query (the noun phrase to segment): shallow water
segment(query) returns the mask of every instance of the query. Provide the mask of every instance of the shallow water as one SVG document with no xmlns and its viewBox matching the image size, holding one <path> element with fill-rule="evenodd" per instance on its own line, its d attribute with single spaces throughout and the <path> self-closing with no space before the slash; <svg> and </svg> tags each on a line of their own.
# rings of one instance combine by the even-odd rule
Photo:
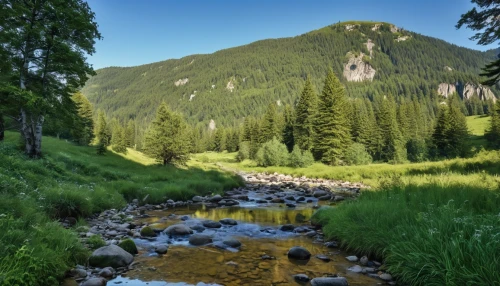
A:
<svg viewBox="0 0 500 286">
<path fill-rule="evenodd" d="M 301 234 L 279 231 L 277 227 L 284 224 L 305 225 L 313 213 L 313 203 L 299 205 L 295 208 L 281 207 L 277 204 L 258 205 L 253 203 L 243 204 L 239 207 L 209 209 L 194 206 L 163 211 L 153 211 L 148 213 L 150 217 L 141 220 L 150 223 L 153 227 L 164 228 L 175 223 L 197 224 L 206 219 L 217 221 L 224 218 L 231 218 L 239 221 L 237 226 L 224 226 L 219 229 L 206 229 L 201 233 L 213 236 L 214 244 L 230 237 L 238 239 L 242 244 L 241 249 L 219 249 L 212 244 L 203 246 L 190 246 L 186 238 L 173 239 L 161 234 L 155 241 L 135 239 L 141 253 L 135 258 L 136 264 L 134 269 L 126 273 L 126 277 L 118 277 L 107 284 L 134 285 L 141 286 L 194 285 L 297 285 L 293 278 L 295 274 L 306 274 L 311 278 L 334 274 L 346 277 L 351 285 L 378 285 L 381 281 L 363 275 L 348 272 L 347 268 L 353 265 L 344 259 L 348 254 L 335 249 L 327 248 L 321 242 Z M 311 259 L 305 262 L 290 261 L 286 254 L 292 246 L 302 246 L 308 249 L 312 255 Z M 155 244 L 170 243 L 168 254 L 159 257 L 153 250 Z M 324 262 L 314 256 L 319 254 L 324 254 L 331 258 L 331 262 Z M 268 255 L 276 258 L 271 260 L 262 260 L 261 255 Z M 189 220 L 182 220 L 185 215 L 189 216 Z M 267 226 L 269 231 L 260 231 Z"/>
</svg>

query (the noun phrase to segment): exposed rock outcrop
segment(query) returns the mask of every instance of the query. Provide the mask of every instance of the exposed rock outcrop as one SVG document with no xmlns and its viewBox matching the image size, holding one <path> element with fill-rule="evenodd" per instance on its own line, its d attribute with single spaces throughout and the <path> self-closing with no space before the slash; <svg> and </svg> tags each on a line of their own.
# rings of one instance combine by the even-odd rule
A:
<svg viewBox="0 0 500 286">
<path fill-rule="evenodd" d="M 190 101 L 192 101 L 196 95 L 195 94 L 191 94 L 189 100 Z"/>
<path fill-rule="evenodd" d="M 349 81 L 359 82 L 367 80 L 372 81 L 375 75 L 376 71 L 370 64 L 363 61 L 363 56 L 365 56 L 362 52 L 357 57 L 351 53 L 346 54 L 348 58 L 348 62 L 345 64 L 343 74 L 345 78 Z"/>
<path fill-rule="evenodd" d="M 479 98 L 481 100 L 487 100 L 491 99 L 496 102 L 496 97 L 490 88 L 479 84 L 479 85 L 469 83 L 463 84 L 459 82 L 455 84 L 443 83 L 439 84 L 437 91 L 438 93 L 446 98 L 450 95 L 454 93 L 458 93 L 462 99 L 470 99 L 475 93 Z"/>
<path fill-rule="evenodd" d="M 392 25 L 390 27 L 390 31 L 393 33 L 395 33 L 400 31 L 400 28 L 396 27 L 398 26 Z"/>
<path fill-rule="evenodd" d="M 180 79 L 174 82 L 174 85 L 178 87 L 178 86 L 182 86 L 188 83 L 189 81 L 189 79 L 187 78 L 183 78 L 185 79 Z"/>
<path fill-rule="evenodd" d="M 444 66 L 444 70 L 447 71 L 452 71 L 453 69 L 452 68 L 448 66 Z"/>
<path fill-rule="evenodd" d="M 371 39 L 368 39 L 366 43 L 365 44 L 370 54 L 370 57 L 374 56 L 373 55 L 373 51 L 372 51 L 375 44 L 373 43 Z"/>
<path fill-rule="evenodd" d="M 214 120 L 212 118 L 209 123 L 208 129 L 211 130 L 215 130 L 216 128 L 216 124 Z"/>
<path fill-rule="evenodd" d="M 400 42 L 408 40 L 410 37 L 411 36 L 400 36 L 395 40 L 398 42 Z"/>
<path fill-rule="evenodd" d="M 232 78 L 227 84 L 226 87 L 226 89 L 230 91 L 230 92 L 234 92 L 233 91 L 235 87 L 233 80 Z"/>
<path fill-rule="evenodd" d="M 349 24 L 347 24 L 346 26 L 345 24 L 345 28 L 347 31 L 351 31 L 355 29 L 357 25 Z"/>
<path fill-rule="evenodd" d="M 375 24 L 371 29 L 372 31 L 376 31 L 379 30 L 379 29 L 381 25 L 382 24 Z"/>
</svg>

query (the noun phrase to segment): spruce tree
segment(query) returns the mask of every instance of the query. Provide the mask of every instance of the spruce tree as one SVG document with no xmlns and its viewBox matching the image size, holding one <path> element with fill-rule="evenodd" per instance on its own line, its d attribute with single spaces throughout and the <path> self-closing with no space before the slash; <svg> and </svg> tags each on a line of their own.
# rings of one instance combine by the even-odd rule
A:
<svg viewBox="0 0 500 286">
<path fill-rule="evenodd" d="M 449 128 L 446 132 L 446 135 L 448 143 L 447 157 L 453 158 L 456 157 L 462 157 L 466 156 L 467 150 L 467 140 L 469 136 L 469 133 L 465 116 L 461 109 L 461 102 L 457 94 L 455 94 L 448 97 L 448 116 Z"/>
<path fill-rule="evenodd" d="M 293 135 L 295 143 L 300 149 L 305 150 L 311 150 L 313 146 L 314 126 L 314 122 L 317 111 L 318 98 L 314 90 L 313 86 L 309 77 L 308 76 L 305 83 L 304 88 L 299 99 L 296 107 L 295 108 L 295 123 L 293 129 Z"/>
<path fill-rule="evenodd" d="M 292 151 L 294 147 L 294 116 L 292 107 L 290 105 L 286 105 L 285 107 L 284 114 L 284 118 L 283 139 L 283 143 L 286 145 L 289 152 L 293 152 Z"/>
<path fill-rule="evenodd" d="M 96 126 L 94 131 L 96 144 L 102 144 L 105 146 L 109 146 L 110 142 L 110 135 L 111 135 L 108 130 L 109 130 L 106 118 L 106 116 L 103 110 L 99 110 L 98 112 L 98 116 Z"/>
<path fill-rule="evenodd" d="M 89 145 L 93 138 L 93 131 L 94 127 L 93 118 L 93 109 L 91 104 L 87 98 L 81 93 L 77 91 L 72 97 L 72 99 L 75 103 L 77 108 L 77 112 L 71 132 L 74 139 L 78 144 L 83 145 Z"/>
<path fill-rule="evenodd" d="M 396 113 L 396 105 L 391 96 L 387 96 L 382 100 L 378 116 L 378 123 L 382 141 L 381 140 L 380 158 L 385 161 L 390 162 L 400 162 L 405 160 L 406 158 L 404 145 L 400 131 L 399 131 Z"/>
<path fill-rule="evenodd" d="M 112 139 L 112 147 L 113 151 L 120 153 L 125 153 L 127 152 L 125 127 L 124 129 L 121 125 L 117 125 L 113 130 Z"/>
<path fill-rule="evenodd" d="M 495 104 L 494 108 L 491 109 L 491 118 L 489 126 L 485 133 L 485 136 L 488 141 L 489 145 L 493 148 L 498 149 L 500 148 L 500 100 L 497 100 L 496 104 Z"/>
<path fill-rule="evenodd" d="M 436 123 L 432 136 L 432 140 L 434 149 L 434 155 L 440 157 L 445 157 L 447 149 L 448 149 L 447 132 L 449 128 L 449 122 L 447 114 L 447 106 L 443 104 L 440 106 Z"/>
<path fill-rule="evenodd" d="M 130 119 L 127 124 L 125 131 L 125 136 L 126 146 L 130 148 L 134 148 L 135 144 L 135 121 L 131 119 Z"/>
<path fill-rule="evenodd" d="M 350 130 L 350 123 L 348 119 L 349 104 L 347 96 L 344 88 L 331 68 L 326 77 L 324 87 L 319 99 L 318 111 L 315 117 L 313 148 L 313 154 L 317 160 L 321 160 L 325 164 L 335 165 L 341 163 L 344 156 L 345 150 L 351 145 Z"/>
<path fill-rule="evenodd" d="M 215 146 L 214 151 L 219 152 L 224 152 L 222 151 L 226 150 L 226 134 L 224 128 L 217 128 L 214 135 L 214 144 Z"/>
<path fill-rule="evenodd" d="M 168 106 L 164 101 L 158 108 L 155 119 L 151 123 L 150 127 L 145 136 L 145 141 L 144 152 L 148 155 L 164 165 L 171 164 L 185 164 L 188 159 L 189 144 L 187 142 L 186 125 L 181 115 L 170 111 Z"/>
<path fill-rule="evenodd" d="M 260 132 L 261 137 L 260 142 L 264 143 L 269 141 L 276 137 L 277 139 L 281 138 L 279 123 L 276 107 L 276 105 L 273 101 L 273 103 L 269 104 L 265 114 L 262 120 Z"/>
</svg>

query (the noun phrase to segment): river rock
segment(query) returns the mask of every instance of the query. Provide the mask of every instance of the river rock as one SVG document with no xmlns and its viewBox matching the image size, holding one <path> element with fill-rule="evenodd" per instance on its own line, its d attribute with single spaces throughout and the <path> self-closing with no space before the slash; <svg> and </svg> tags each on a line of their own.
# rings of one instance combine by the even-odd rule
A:
<svg viewBox="0 0 500 286">
<path fill-rule="evenodd" d="M 383 273 L 379 275 L 379 278 L 385 281 L 390 281 L 392 280 L 392 276 L 388 273 Z"/>
<path fill-rule="evenodd" d="M 291 224 L 284 224 L 286 225 L 282 225 L 280 228 L 281 231 L 290 232 L 292 232 L 295 228 L 295 226 Z"/>
<path fill-rule="evenodd" d="M 235 239 L 231 238 L 231 239 L 224 240 L 223 243 L 224 244 L 228 246 L 233 248 L 237 248 L 241 247 L 241 242 Z"/>
<path fill-rule="evenodd" d="M 219 220 L 220 223 L 226 225 L 236 225 L 238 224 L 236 220 L 229 218 L 226 218 Z"/>
<path fill-rule="evenodd" d="M 329 200 L 331 199 L 331 195 L 329 194 L 326 195 L 318 197 L 318 200 L 323 201 Z"/>
<path fill-rule="evenodd" d="M 189 239 L 189 243 L 196 246 L 204 245 L 212 242 L 212 238 L 210 236 L 202 234 L 193 234 Z"/>
<path fill-rule="evenodd" d="M 363 269 L 362 267 L 358 265 L 354 265 L 354 266 L 348 268 L 348 272 L 349 271 L 356 273 L 360 273 L 364 270 Z"/>
<path fill-rule="evenodd" d="M 311 280 L 311 286 L 348 286 L 348 283 L 346 278 L 342 277 L 318 277 L 320 278 L 315 278 Z"/>
<path fill-rule="evenodd" d="M 356 262 L 358 261 L 358 257 L 356 256 L 350 256 L 346 257 L 347 260 L 351 262 Z"/>
<path fill-rule="evenodd" d="M 306 260 L 310 259 L 311 255 L 311 253 L 306 249 L 302 247 L 296 246 L 297 247 L 292 247 L 288 252 L 288 258 L 290 258 L 300 260 Z"/>
<path fill-rule="evenodd" d="M 107 267 L 109 266 L 114 268 L 128 266 L 133 260 L 133 256 L 118 246 L 114 245 L 110 245 L 99 248 L 93 252 L 89 259 L 89 265 L 96 267 Z"/>
<path fill-rule="evenodd" d="M 315 257 L 325 262 L 327 262 L 331 261 L 330 257 L 327 256 L 322 254 L 318 254 L 320 255 L 316 255 Z"/>
<path fill-rule="evenodd" d="M 326 191 L 317 189 L 317 191 L 316 189 L 313 193 L 313 196 L 317 198 L 327 195 L 328 195 L 328 192 Z"/>
<path fill-rule="evenodd" d="M 221 228 L 222 226 L 220 222 L 216 222 L 211 220 L 207 220 L 202 222 L 203 226 L 207 228 Z"/>
<path fill-rule="evenodd" d="M 367 265 L 369 261 L 367 257 L 368 256 L 365 256 L 361 257 L 359 261 L 361 265 L 366 266 L 367 266 Z"/>
<path fill-rule="evenodd" d="M 178 236 L 184 235 L 188 235 L 193 233 L 193 230 L 189 227 L 185 225 L 181 224 L 177 224 L 175 225 L 169 226 L 168 228 L 164 230 L 164 233 L 168 235 L 180 235 Z"/>
<path fill-rule="evenodd" d="M 295 204 L 291 203 L 286 203 L 286 206 L 290 208 L 294 208 L 297 206 Z"/>
<path fill-rule="evenodd" d="M 106 278 L 108 279 L 113 277 L 115 273 L 115 270 L 111 267 L 105 267 L 98 273 L 100 277 Z"/>
<path fill-rule="evenodd" d="M 307 275 L 303 274 L 298 274 L 294 275 L 294 280 L 297 282 L 301 282 L 306 283 L 310 281 L 310 279 Z"/>
<path fill-rule="evenodd" d="M 195 231 L 199 232 L 203 232 L 206 228 L 200 224 L 195 224 L 197 225 L 191 225 L 190 228 Z"/>
<path fill-rule="evenodd" d="M 271 203 L 283 203 L 285 202 L 284 199 L 280 198 L 273 198 L 271 201 Z"/>
<path fill-rule="evenodd" d="M 168 251 L 168 245 L 164 244 L 159 245 L 155 246 L 155 249 L 154 249 L 156 253 L 161 254 L 159 255 L 166 254 Z"/>
<path fill-rule="evenodd" d="M 338 243 L 335 241 L 330 241 L 323 244 L 328 248 L 338 248 Z"/>
<path fill-rule="evenodd" d="M 84 282 L 81 286 L 106 286 L 107 284 L 107 283 L 106 279 L 102 278 L 92 278 Z"/>
<path fill-rule="evenodd" d="M 200 196 L 194 196 L 192 199 L 193 202 L 202 202 L 203 200 L 204 199 Z"/>
<path fill-rule="evenodd" d="M 221 195 L 215 195 L 208 200 L 211 202 L 218 202 L 222 200 L 223 199 Z"/>
</svg>

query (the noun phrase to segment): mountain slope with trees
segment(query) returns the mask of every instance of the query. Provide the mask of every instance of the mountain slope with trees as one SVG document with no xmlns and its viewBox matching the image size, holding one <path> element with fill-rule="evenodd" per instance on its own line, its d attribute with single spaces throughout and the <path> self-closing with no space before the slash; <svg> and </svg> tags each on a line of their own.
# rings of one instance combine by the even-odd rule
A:
<svg viewBox="0 0 500 286">
<path fill-rule="evenodd" d="M 397 98 L 421 98 L 436 95 L 438 84 L 455 82 L 478 84 L 481 80 L 478 75 L 483 67 L 495 58 L 494 51 L 481 52 L 456 46 L 440 40 L 404 30 L 387 23 L 365 22 L 343 22 L 295 37 L 258 41 L 248 45 L 222 50 L 208 55 L 196 55 L 133 67 L 111 67 L 97 70 L 97 74 L 88 81 L 82 91 L 96 107 L 104 110 L 107 114 L 123 121 L 135 119 L 139 127 L 144 127 L 153 119 L 157 106 L 164 100 L 173 110 L 183 113 L 190 124 L 202 123 L 206 127 L 212 118 L 217 125 L 232 126 L 243 121 L 246 116 L 261 116 L 271 102 L 278 102 L 278 108 L 283 109 L 286 104 L 294 105 L 301 93 L 306 77 L 310 76 L 318 95 L 328 69 L 332 68 L 344 85 L 348 96 L 373 99 L 378 96 L 391 95 Z M 342 74 L 350 57 L 357 56 L 376 71 L 372 81 L 348 82 Z"/>
</svg>

